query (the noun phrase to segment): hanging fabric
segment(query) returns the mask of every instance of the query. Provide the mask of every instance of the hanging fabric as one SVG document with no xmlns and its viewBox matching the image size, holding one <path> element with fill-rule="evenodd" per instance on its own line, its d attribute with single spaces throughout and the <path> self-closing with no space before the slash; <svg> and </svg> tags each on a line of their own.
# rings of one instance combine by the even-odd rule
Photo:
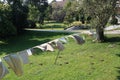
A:
<svg viewBox="0 0 120 80">
<path fill-rule="evenodd" d="M 63 37 L 67 40 L 65 41 L 69 41 L 69 40 L 68 36 Z"/>
<path fill-rule="evenodd" d="M 27 49 L 28 56 L 31 56 L 32 54 L 31 49 Z"/>
<path fill-rule="evenodd" d="M 63 43 L 64 44 L 68 43 L 67 42 L 67 40 L 63 37 L 58 39 L 60 40 L 59 41 Z"/>
<path fill-rule="evenodd" d="M 82 44 L 85 43 L 85 42 L 82 37 L 81 37 L 77 35 L 73 35 L 73 36 L 75 40 L 78 44 Z"/>
<path fill-rule="evenodd" d="M 8 69 L 6 67 L 2 62 L 1 57 L 0 60 L 0 80 L 2 80 L 3 77 L 9 73 Z"/>
<path fill-rule="evenodd" d="M 6 56 L 5 55 L 4 59 L 9 66 L 15 73 L 17 76 L 22 76 L 23 72 L 22 67 L 22 62 L 18 54 L 10 54 Z"/>
<path fill-rule="evenodd" d="M 50 44 L 47 44 L 46 47 L 46 51 L 52 51 L 53 53 L 54 49 Z"/>
<path fill-rule="evenodd" d="M 59 51 L 63 51 L 64 49 L 64 45 L 59 41 L 57 41 L 57 49 L 58 47 Z"/>
<path fill-rule="evenodd" d="M 22 51 L 18 52 L 18 54 L 20 57 L 23 63 L 24 64 L 28 64 L 29 62 L 28 54 L 27 50 Z"/>
<path fill-rule="evenodd" d="M 55 50 L 57 47 L 56 42 L 57 44 L 58 39 L 54 39 L 56 40 L 53 40 L 47 43 L 50 44 Z"/>
<path fill-rule="evenodd" d="M 73 38 L 74 39 L 73 35 L 69 35 L 69 36 L 66 37 L 68 38 Z"/>
<path fill-rule="evenodd" d="M 33 47 L 33 49 L 36 48 L 41 49 L 39 50 L 45 51 L 45 48 L 40 46 L 41 45 Z"/>
</svg>

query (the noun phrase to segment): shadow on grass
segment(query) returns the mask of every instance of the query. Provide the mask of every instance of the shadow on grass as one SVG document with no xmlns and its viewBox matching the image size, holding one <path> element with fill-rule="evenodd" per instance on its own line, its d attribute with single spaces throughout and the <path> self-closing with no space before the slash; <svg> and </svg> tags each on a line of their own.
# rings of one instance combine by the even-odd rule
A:
<svg viewBox="0 0 120 80">
<path fill-rule="evenodd" d="M 120 45 L 120 35 L 108 35 L 106 39 L 105 40 L 106 43 L 110 43 L 110 46 L 112 42 L 113 49 L 116 45 L 118 45 L 119 45 L 119 46 L 116 47 L 118 47 L 118 50 Z M 120 80 L 120 66 L 118 67 L 114 67 L 118 70 L 116 70 L 118 74 L 118 76 L 116 76 L 116 80 Z M 118 54 L 115 54 L 116 56 L 120 58 L 120 53 L 116 53 Z"/>
<path fill-rule="evenodd" d="M 116 77 L 119 79 L 116 80 L 120 80 L 120 76 Z"/>
<path fill-rule="evenodd" d="M 107 42 L 113 43 L 120 42 L 120 37 L 109 37 L 111 38 L 107 38 L 106 37 L 105 42 Z"/>
<path fill-rule="evenodd" d="M 116 54 L 116 56 L 120 57 L 120 54 Z"/>
<path fill-rule="evenodd" d="M 117 76 L 117 80 L 120 80 L 120 67 L 116 67 L 117 69 L 118 74 L 119 72 L 119 76 Z"/>
<path fill-rule="evenodd" d="M 19 41 L 21 40 L 17 40 L 17 42 L 11 42 L 11 41 L 7 43 L 9 44 L 0 45 L 1 47 L 0 51 L 0 55 L 4 53 L 4 54 L 8 54 L 18 52 L 23 50 L 28 49 L 41 44 L 46 42 L 50 41 L 50 39 L 46 39 L 39 41 L 35 40 L 31 40 L 27 39 L 29 40 L 25 39 L 23 40 Z"/>
<path fill-rule="evenodd" d="M 18 52 L 23 50 L 28 49 L 32 47 L 36 46 L 49 41 L 54 39 L 56 36 L 61 35 L 65 35 L 68 33 L 57 33 L 47 32 L 33 31 L 27 31 L 21 35 L 9 38 L 9 39 L 4 40 L 0 40 L 1 41 L 4 43 L 0 44 L 0 55 L 4 54 L 8 54 Z"/>
<path fill-rule="evenodd" d="M 116 67 L 117 69 L 117 73 L 118 71 L 119 76 L 117 76 L 117 80 L 120 80 L 120 67 Z M 116 54 L 116 56 L 120 57 L 120 54 Z"/>
</svg>

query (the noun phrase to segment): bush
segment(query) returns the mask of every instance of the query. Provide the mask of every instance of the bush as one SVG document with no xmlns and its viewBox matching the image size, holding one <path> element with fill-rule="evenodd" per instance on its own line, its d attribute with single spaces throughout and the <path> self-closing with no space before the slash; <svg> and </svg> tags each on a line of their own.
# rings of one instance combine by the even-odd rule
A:
<svg viewBox="0 0 120 80">
<path fill-rule="evenodd" d="M 2 20 L 1 18 L 0 25 L 0 37 L 6 37 L 11 35 L 15 35 L 17 33 L 16 29 L 11 22 L 4 18 Z"/>
<path fill-rule="evenodd" d="M 79 21 L 75 21 L 71 23 L 70 26 L 81 26 L 82 24 L 83 23 Z"/>
<path fill-rule="evenodd" d="M 67 21 L 62 22 L 67 25 L 70 23 Z"/>
</svg>

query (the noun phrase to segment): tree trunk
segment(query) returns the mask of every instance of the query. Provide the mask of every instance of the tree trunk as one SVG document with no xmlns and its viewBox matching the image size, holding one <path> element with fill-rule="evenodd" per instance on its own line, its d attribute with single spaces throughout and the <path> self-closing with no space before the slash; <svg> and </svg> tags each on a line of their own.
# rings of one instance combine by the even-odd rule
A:
<svg viewBox="0 0 120 80">
<path fill-rule="evenodd" d="M 97 26 L 96 29 L 96 41 L 99 42 L 103 42 L 104 40 L 104 28 L 100 26 Z"/>
</svg>

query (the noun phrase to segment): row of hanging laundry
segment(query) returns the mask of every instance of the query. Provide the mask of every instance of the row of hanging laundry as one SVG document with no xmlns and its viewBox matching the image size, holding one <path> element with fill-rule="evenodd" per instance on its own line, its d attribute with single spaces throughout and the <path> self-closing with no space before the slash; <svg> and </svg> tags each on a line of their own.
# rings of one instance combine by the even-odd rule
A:
<svg viewBox="0 0 120 80">
<path fill-rule="evenodd" d="M 79 36 L 79 34 L 73 34 L 71 35 L 70 35 L 57 39 L 51 41 L 40 45 L 38 45 L 34 47 L 21 51 L 14 54 L 10 54 L 5 56 L 1 58 L 0 59 L 0 80 L 2 80 L 3 77 L 9 73 L 9 71 L 5 65 L 4 64 L 2 60 L 4 60 L 8 65 L 14 72 L 17 76 L 22 76 L 23 72 L 22 66 L 24 65 L 22 64 L 28 64 L 29 62 L 29 55 L 30 57 L 33 53 L 32 49 L 33 50 L 36 48 L 41 49 L 43 51 L 54 51 L 54 49 L 59 49 L 57 50 L 62 51 L 64 50 L 64 46 L 63 44 L 67 43 L 69 40 L 69 38 L 73 38 L 78 44 L 83 44 L 85 42 L 84 38 Z"/>
</svg>

